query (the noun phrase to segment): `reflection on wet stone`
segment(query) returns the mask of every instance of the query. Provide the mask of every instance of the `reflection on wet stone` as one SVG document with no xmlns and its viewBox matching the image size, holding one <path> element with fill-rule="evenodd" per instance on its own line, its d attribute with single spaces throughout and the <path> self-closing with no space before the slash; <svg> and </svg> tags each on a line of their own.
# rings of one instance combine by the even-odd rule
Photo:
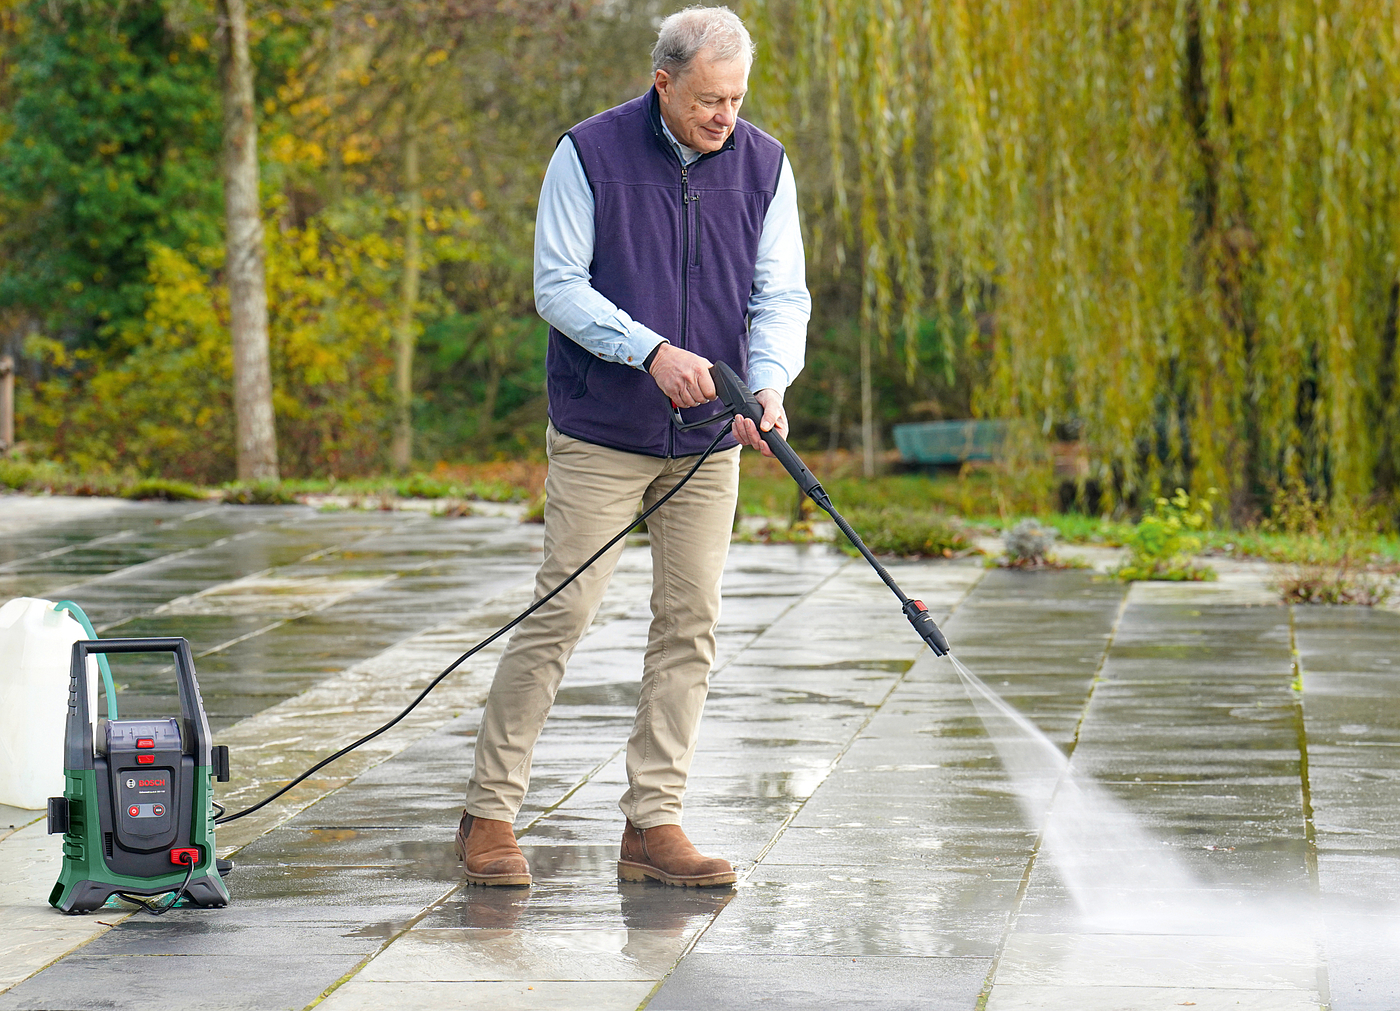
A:
<svg viewBox="0 0 1400 1011">
<path fill-rule="evenodd" d="M 1241 937 L 1142 936 L 1086 925 L 1068 885 L 1019 811 L 1000 756 L 952 671 L 923 654 L 873 573 L 829 552 L 736 544 L 727 571 L 718 661 L 686 802 L 686 829 L 701 847 L 733 859 L 742 876 L 734 890 L 688 890 L 616 881 L 624 748 L 631 726 L 650 610 L 647 549 L 628 549 L 598 623 L 577 649 L 536 755 L 531 791 L 517 827 L 536 879 L 530 890 L 466 888 L 451 846 L 490 662 L 454 677 L 421 724 L 314 784 L 306 810 L 286 809 L 240 839 L 230 908 L 126 920 L 2 995 L 0 1007 L 142 1007 L 174 992 L 215 994 L 205 1007 L 306 1007 L 345 975 L 325 1010 L 395 1006 L 587 1007 L 591 1009 L 888 1008 L 1037 1009 L 1211 1005 L 1277 1010 L 1319 1006 L 1315 950 L 1325 950 L 1335 1010 L 1400 1007 L 1394 974 L 1376 971 L 1400 953 L 1400 879 L 1384 856 L 1400 848 L 1400 774 L 1386 745 L 1400 741 L 1396 615 L 1320 609 L 1295 613 L 1306 691 L 1292 693 L 1287 611 L 1144 595 L 1125 598 L 1123 587 L 1082 572 L 1016 574 L 962 562 L 900 566 L 898 578 L 939 612 L 959 605 L 947 628 L 960 656 L 1143 824 L 1226 911 L 1256 910 L 1262 895 L 1279 900 L 1282 920 L 1316 894 L 1300 788 L 1299 720 L 1306 722 L 1318 872 L 1329 931 L 1320 949 L 1300 930 L 1271 948 Z M 14 592 L 66 590 L 114 634 L 185 634 L 195 641 L 204 696 L 219 729 L 245 736 L 233 762 L 272 780 L 296 772 L 339 740 L 330 731 L 390 714 L 410 677 L 506 619 L 529 595 L 539 531 L 496 516 L 444 521 L 397 514 L 316 514 L 294 507 L 250 511 L 200 504 L 127 508 L 0 537 L 0 587 Z M 160 714 L 174 700 L 161 666 L 132 658 L 121 667 L 126 712 Z M 11 959 L 8 923 L 34 923 L 51 877 L 27 905 L 4 905 L 0 949 Z M 1143 887 L 1133 899 L 1149 912 L 1175 899 Z M 89 938 L 87 934 L 18 970 L 17 980 Z M 24 944 L 64 926 L 96 922 L 45 918 Z M 1087 889 L 1089 903 L 1122 901 L 1113 888 Z"/>
</svg>

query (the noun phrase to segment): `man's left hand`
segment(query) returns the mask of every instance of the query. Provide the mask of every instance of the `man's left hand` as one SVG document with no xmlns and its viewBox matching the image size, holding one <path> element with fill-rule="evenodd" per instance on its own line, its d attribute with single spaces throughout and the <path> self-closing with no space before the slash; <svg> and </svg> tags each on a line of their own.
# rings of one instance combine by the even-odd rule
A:
<svg viewBox="0 0 1400 1011">
<path fill-rule="evenodd" d="M 771 458 L 774 455 L 768 445 L 761 440 L 760 429 L 765 432 L 776 429 L 779 435 L 786 439 L 788 432 L 788 421 L 783 405 L 782 394 L 772 389 L 762 389 L 754 394 L 755 398 L 764 408 L 762 419 L 758 427 L 746 417 L 736 417 L 733 428 L 733 433 L 737 441 L 742 445 L 758 449 L 763 455 Z"/>
</svg>

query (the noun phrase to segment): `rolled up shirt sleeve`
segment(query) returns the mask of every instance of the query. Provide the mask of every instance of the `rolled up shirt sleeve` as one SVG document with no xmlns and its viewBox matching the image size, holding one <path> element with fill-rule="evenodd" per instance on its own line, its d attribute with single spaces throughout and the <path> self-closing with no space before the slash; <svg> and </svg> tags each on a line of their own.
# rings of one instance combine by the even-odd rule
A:
<svg viewBox="0 0 1400 1011">
<path fill-rule="evenodd" d="M 759 242 L 753 286 L 748 305 L 750 323 L 748 369 L 748 384 L 754 391 L 771 388 L 782 394 L 800 372 L 804 364 L 807 328 L 811 310 L 811 300 L 805 281 L 805 256 L 798 214 L 796 187 L 790 163 L 784 156 L 774 197 L 768 208 Z"/>
<path fill-rule="evenodd" d="M 594 199 L 571 137 L 566 137 L 557 145 L 544 177 L 537 214 L 534 256 L 534 291 L 537 312 L 551 325 L 597 357 L 644 370 L 645 359 L 665 338 L 633 319 L 592 286 L 590 271 L 595 243 Z"/>
</svg>

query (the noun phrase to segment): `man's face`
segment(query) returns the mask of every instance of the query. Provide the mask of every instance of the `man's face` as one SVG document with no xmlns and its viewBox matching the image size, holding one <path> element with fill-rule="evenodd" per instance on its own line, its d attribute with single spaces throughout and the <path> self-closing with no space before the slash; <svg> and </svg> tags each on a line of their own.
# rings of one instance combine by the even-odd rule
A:
<svg viewBox="0 0 1400 1011">
<path fill-rule="evenodd" d="M 742 56 L 728 60 L 716 61 L 709 58 L 710 50 L 701 50 L 689 66 L 676 77 L 664 70 L 656 70 L 655 83 L 661 113 L 668 128 L 680 143 L 704 154 L 719 150 L 733 131 L 747 88 L 748 63 Z"/>
</svg>

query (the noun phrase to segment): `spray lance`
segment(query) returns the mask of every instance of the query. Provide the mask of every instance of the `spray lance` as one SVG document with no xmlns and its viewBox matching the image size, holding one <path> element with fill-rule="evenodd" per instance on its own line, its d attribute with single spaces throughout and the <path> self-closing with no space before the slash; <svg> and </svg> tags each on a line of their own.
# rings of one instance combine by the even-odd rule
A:
<svg viewBox="0 0 1400 1011">
<path fill-rule="evenodd" d="M 254 813 L 283 795 L 326 766 L 391 729 L 409 715 L 439 684 L 461 665 L 550 601 L 628 534 L 669 501 L 699 470 L 731 429 L 734 418 L 743 416 L 759 426 L 764 410 L 747 386 L 727 364 L 720 362 L 711 367 L 711 376 L 724 409 L 702 420 L 686 423 L 673 403 L 674 420 L 679 430 L 686 431 L 724 423 L 681 480 L 603 545 L 568 576 L 501 627 L 470 648 L 428 682 L 403 710 L 380 726 L 325 757 L 269 795 L 246 808 L 233 813 L 224 813 L 220 805 L 216 823 L 221 825 Z M 949 644 L 921 600 L 909 598 L 832 503 L 829 496 L 811 472 L 777 431 L 761 431 L 761 437 L 805 494 L 822 507 L 900 601 L 902 610 L 918 635 L 938 657 L 950 654 Z"/>
<path fill-rule="evenodd" d="M 916 632 L 938 657 L 950 652 L 947 640 L 932 618 L 921 600 L 909 598 L 848 522 L 834 507 L 827 492 L 796 453 L 776 430 L 764 431 L 760 428 L 760 436 L 802 491 L 830 517 L 900 601 L 903 612 Z M 710 370 L 718 398 L 724 405 L 724 411 L 701 421 L 685 423 L 673 405 L 674 420 L 682 430 L 704 427 L 724 418 L 744 416 L 758 426 L 763 415 L 763 407 L 733 369 L 724 362 L 717 362 Z"/>
</svg>

